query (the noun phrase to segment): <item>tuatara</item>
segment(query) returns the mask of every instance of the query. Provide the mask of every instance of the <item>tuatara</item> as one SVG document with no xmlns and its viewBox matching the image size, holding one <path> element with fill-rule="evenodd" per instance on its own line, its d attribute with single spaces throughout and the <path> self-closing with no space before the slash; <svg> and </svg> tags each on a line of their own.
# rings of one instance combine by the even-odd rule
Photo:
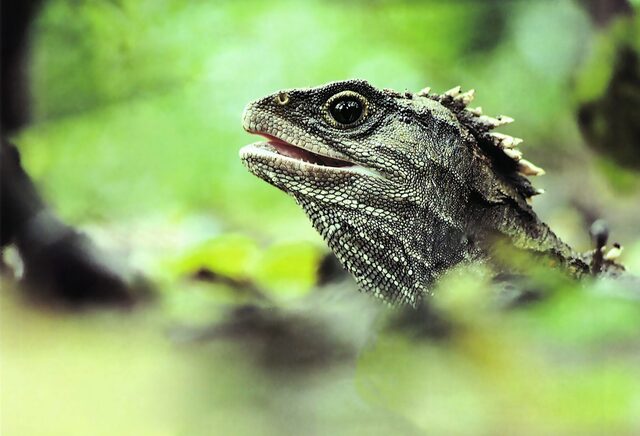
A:
<svg viewBox="0 0 640 436">
<path fill-rule="evenodd" d="M 416 305 L 442 273 L 462 262 L 485 262 L 500 264 L 496 240 L 506 240 L 516 249 L 542 257 L 578 277 L 591 272 L 588 257 L 575 252 L 555 235 L 537 216 L 530 205 L 530 198 L 543 192 L 531 184 L 527 176 L 544 175 L 544 170 L 525 159 L 517 148 L 521 139 L 494 132 L 494 128 L 512 122 L 509 116 L 484 116 L 481 109 L 468 107 L 474 96 L 474 90 L 462 92 L 459 86 L 438 95 L 426 88 L 417 93 L 378 89 L 363 80 L 346 80 L 312 88 L 281 91 L 250 103 L 242 114 L 244 130 L 267 137 L 267 141 L 244 146 L 240 152 L 241 159 L 253 174 L 293 196 L 343 265 L 355 278 L 361 288 L 388 301 Z M 603 261 L 614 267 L 612 251 Z"/>
</svg>

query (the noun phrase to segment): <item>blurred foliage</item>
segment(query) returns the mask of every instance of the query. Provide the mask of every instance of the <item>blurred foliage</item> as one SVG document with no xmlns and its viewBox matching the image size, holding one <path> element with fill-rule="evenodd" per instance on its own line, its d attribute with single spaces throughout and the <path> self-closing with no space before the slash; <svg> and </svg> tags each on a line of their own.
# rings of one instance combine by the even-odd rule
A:
<svg viewBox="0 0 640 436">
<path fill-rule="evenodd" d="M 176 261 L 172 268 L 178 275 L 188 274 L 201 268 L 206 268 L 216 273 L 235 279 L 244 279 L 248 278 L 251 261 L 258 255 L 258 248 L 254 240 L 242 235 L 237 235 L 227 234 L 199 245 L 191 248 L 181 257 Z"/>
<path fill-rule="evenodd" d="M 599 98 L 608 87 L 616 45 L 622 39 L 638 46 L 621 22 L 596 30 L 578 2 L 426 1 L 307 1 L 50 0 L 34 25 L 31 68 L 36 122 L 17 136 L 26 166 L 58 213 L 150 276 L 159 288 L 159 302 L 132 314 L 93 313 L 71 316 L 25 305 L 5 278 L 0 302 L 2 431 L 7 434 L 158 434 L 555 434 L 640 433 L 639 341 L 640 303 L 628 297 L 624 283 L 596 282 L 574 283 L 542 267 L 532 271 L 532 283 L 547 296 L 542 301 L 506 310 L 494 301 L 497 291 L 482 270 L 456 271 L 441 282 L 432 301 L 435 310 L 452 325 L 450 334 L 435 339 L 384 322 L 397 312 L 357 293 L 352 283 L 314 288 L 315 271 L 326 249 L 293 200 L 245 172 L 236 156 L 240 146 L 253 140 L 240 128 L 240 115 L 246 102 L 278 89 L 313 85 L 351 77 L 366 78 L 378 87 L 445 90 L 457 84 L 478 90 L 477 102 L 488 114 L 508 113 L 518 121 L 503 131 L 526 139 L 526 155 L 546 167 L 550 175 L 535 183 L 550 192 L 534 206 L 559 234 L 585 250 L 589 241 L 576 202 L 586 203 L 612 223 L 613 237 L 626 245 L 624 261 L 632 272 L 640 272 L 637 173 L 593 157 L 580 136 L 575 113 L 581 103 Z M 626 24 L 637 30 L 637 15 Z M 318 358 L 321 365 L 297 364 Z"/>
<path fill-rule="evenodd" d="M 637 121 L 640 117 L 640 17 L 630 17 L 618 21 L 606 35 L 600 36 L 597 46 L 577 82 L 577 95 L 582 100 L 578 112 L 578 119 L 587 143 L 604 157 L 605 163 L 602 167 L 612 184 L 631 193 L 639 187 L 635 179 L 615 168 L 620 167 L 637 171 L 640 167 L 639 149 L 640 131 Z M 617 165 L 613 168 L 605 164 L 607 160 L 613 160 Z"/>
<path fill-rule="evenodd" d="M 278 242 L 261 251 L 253 239 L 242 235 L 227 234 L 187 249 L 185 253 L 172 260 L 168 267 L 174 279 L 202 269 L 209 271 L 214 274 L 237 280 L 245 280 L 254 279 L 257 285 L 276 297 L 281 296 L 299 296 L 308 293 L 316 282 L 316 270 L 319 263 L 321 253 L 317 246 L 306 242 Z"/>
</svg>

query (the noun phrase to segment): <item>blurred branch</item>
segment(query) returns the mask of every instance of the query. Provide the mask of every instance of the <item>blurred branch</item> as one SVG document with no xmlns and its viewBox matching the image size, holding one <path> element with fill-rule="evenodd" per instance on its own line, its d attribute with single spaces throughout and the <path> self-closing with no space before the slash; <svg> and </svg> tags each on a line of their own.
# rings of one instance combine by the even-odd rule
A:
<svg viewBox="0 0 640 436">
<path fill-rule="evenodd" d="M 29 101 L 27 68 L 28 36 L 29 28 L 39 9 L 40 1 L 2 2 L 2 77 L 2 144 L 0 149 L 1 203 L 1 245 L 16 244 L 25 267 L 24 280 L 33 296 L 48 303 L 60 303 L 74 307 L 87 304 L 106 304 L 129 306 L 148 293 L 147 284 L 136 276 L 136 284 L 129 283 L 122 272 L 115 269 L 105 255 L 99 251 L 87 237 L 59 220 L 44 203 L 30 177 L 23 169 L 18 149 L 5 139 L 5 135 L 23 127 L 29 120 Z"/>
</svg>

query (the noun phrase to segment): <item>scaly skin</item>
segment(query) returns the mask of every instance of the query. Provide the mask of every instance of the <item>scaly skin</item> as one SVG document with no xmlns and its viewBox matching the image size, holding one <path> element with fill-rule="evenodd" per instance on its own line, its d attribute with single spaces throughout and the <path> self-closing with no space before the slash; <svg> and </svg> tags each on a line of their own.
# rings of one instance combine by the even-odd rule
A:
<svg viewBox="0 0 640 436">
<path fill-rule="evenodd" d="M 494 127 L 512 121 L 509 117 L 492 118 L 481 115 L 479 110 L 466 108 L 474 92 L 461 93 L 457 87 L 440 96 L 425 90 L 415 94 L 376 89 L 363 80 L 347 80 L 313 88 L 282 91 L 250 103 L 244 111 L 243 126 L 248 132 L 264 135 L 271 141 L 248 145 L 240 151 L 241 160 L 253 174 L 293 196 L 341 262 L 352 274 L 361 288 L 388 301 L 416 305 L 442 273 L 463 262 L 487 261 L 500 264 L 494 241 L 504 238 L 518 249 L 548 257 L 577 276 L 587 272 L 588 266 L 537 217 L 526 200 L 538 193 L 525 176 L 543 174 L 542 170 L 524 159 L 514 146 L 522 140 L 490 132 Z"/>
</svg>

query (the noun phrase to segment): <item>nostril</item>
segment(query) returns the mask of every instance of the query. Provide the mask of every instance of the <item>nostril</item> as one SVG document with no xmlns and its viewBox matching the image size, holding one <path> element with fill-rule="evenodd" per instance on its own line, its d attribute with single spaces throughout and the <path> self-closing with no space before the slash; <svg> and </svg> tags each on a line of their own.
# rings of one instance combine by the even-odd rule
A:
<svg viewBox="0 0 640 436">
<path fill-rule="evenodd" d="M 276 95 L 275 100 L 276 104 L 283 106 L 288 104 L 289 100 L 289 94 L 285 92 L 281 92 Z"/>
</svg>

